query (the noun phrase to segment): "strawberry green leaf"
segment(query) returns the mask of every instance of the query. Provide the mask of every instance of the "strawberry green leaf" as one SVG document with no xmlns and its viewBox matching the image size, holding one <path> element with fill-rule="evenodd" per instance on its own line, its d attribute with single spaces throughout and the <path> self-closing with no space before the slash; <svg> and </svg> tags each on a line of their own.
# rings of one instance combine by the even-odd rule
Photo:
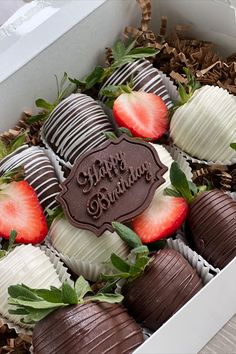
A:
<svg viewBox="0 0 236 354">
<path fill-rule="evenodd" d="M 103 274 L 101 275 L 101 279 L 104 281 L 111 281 L 115 280 L 117 281 L 121 279 L 128 279 L 130 277 L 130 273 L 118 273 L 114 274 Z"/>
<path fill-rule="evenodd" d="M 28 310 L 25 308 L 20 308 L 20 307 L 16 309 L 10 309 L 7 311 L 11 314 L 20 315 L 25 315 L 29 314 L 29 310 Z"/>
<path fill-rule="evenodd" d="M 41 108 L 47 111 L 51 111 L 54 107 L 53 104 L 52 104 L 45 100 L 41 98 L 39 98 L 35 101 L 35 105 L 39 108 Z"/>
<path fill-rule="evenodd" d="M 62 303 L 62 291 L 57 289 L 56 287 L 55 290 L 41 289 L 35 289 L 35 293 L 41 298 L 46 301 L 54 303 Z"/>
<path fill-rule="evenodd" d="M 29 301 L 40 301 L 40 298 L 32 291 L 27 287 L 26 288 L 23 284 L 21 285 L 13 285 L 8 287 L 8 294 L 9 294 L 11 298 L 16 299 L 23 297 Z"/>
<path fill-rule="evenodd" d="M 48 113 L 44 113 L 40 114 L 28 117 L 26 121 L 29 124 L 33 124 L 38 122 L 45 121 L 48 117 Z"/>
<path fill-rule="evenodd" d="M 83 299 L 86 294 L 93 291 L 90 286 L 88 281 L 87 281 L 82 277 L 84 276 L 80 276 L 76 281 L 75 285 L 75 289 L 77 296 L 80 302 Z"/>
<path fill-rule="evenodd" d="M 130 265 L 120 257 L 117 255 L 113 253 L 112 252 L 111 259 L 112 265 L 117 269 L 122 272 L 129 272 L 130 268 Z"/>
<path fill-rule="evenodd" d="M 7 255 L 7 251 L 5 250 L 0 250 L 0 261 L 2 257 L 3 258 Z"/>
<path fill-rule="evenodd" d="M 113 304 L 116 303 L 120 303 L 122 302 L 124 298 L 123 295 L 119 294 L 111 294 L 105 293 L 107 294 L 101 293 L 96 294 L 98 295 L 94 295 L 94 296 L 89 298 L 89 300 L 95 302 L 93 301 L 105 302 Z"/>
<path fill-rule="evenodd" d="M 16 239 L 17 235 L 17 234 L 16 230 L 12 230 L 10 233 L 8 246 L 7 251 L 8 252 L 10 252 L 12 249 Z"/>
<path fill-rule="evenodd" d="M 236 150 L 236 143 L 231 143 L 230 146 L 232 149 Z"/>
<path fill-rule="evenodd" d="M 24 144 L 26 143 L 27 133 L 28 132 L 25 132 L 19 135 L 14 139 L 12 141 L 9 146 L 9 153 L 12 153 L 13 152 Z"/>
<path fill-rule="evenodd" d="M 115 133 L 107 131 L 108 132 L 103 132 L 103 133 L 107 139 L 111 139 L 112 140 L 117 139 L 117 135 L 116 137 Z"/>
<path fill-rule="evenodd" d="M 182 197 L 185 198 L 188 203 L 192 202 L 193 198 L 194 198 L 189 187 L 189 185 L 187 179 L 185 175 L 179 167 L 177 163 L 175 162 L 173 162 L 170 169 L 170 178 L 172 186 L 179 192 Z"/>
<path fill-rule="evenodd" d="M 121 239 L 127 243 L 130 249 L 142 246 L 142 243 L 140 239 L 136 233 L 128 227 L 118 222 L 112 222 L 112 226 L 114 230 L 121 238 Z"/>
<path fill-rule="evenodd" d="M 35 324 L 36 323 L 44 318 L 52 312 L 56 310 L 53 308 L 51 309 L 43 309 L 36 310 L 38 309 L 30 309 L 30 313 L 25 316 L 21 321 L 23 323 L 31 324 Z"/>
<path fill-rule="evenodd" d="M 42 310 L 40 309 L 46 309 L 62 307 L 66 306 L 66 304 L 64 303 L 53 303 L 45 301 L 29 301 L 18 298 L 12 299 L 14 298 L 10 298 L 9 297 L 8 302 L 10 305 L 20 305 L 18 306 L 29 308 Z"/>
<path fill-rule="evenodd" d="M 56 217 L 58 219 L 63 217 L 64 213 L 62 208 L 60 207 L 62 206 L 58 206 L 52 209 L 47 208 L 46 211 L 46 218 L 48 226 L 49 228 Z"/>
<path fill-rule="evenodd" d="M 6 156 L 8 155 L 8 151 L 5 143 L 0 139 L 0 159 L 2 159 Z"/>
<path fill-rule="evenodd" d="M 97 66 L 92 72 L 91 74 L 87 76 L 85 80 L 86 82 L 85 88 L 88 90 L 89 89 L 96 85 L 95 84 L 99 83 L 104 74 L 104 70 L 101 66 Z"/>
<path fill-rule="evenodd" d="M 138 47 L 140 48 L 135 48 L 130 51 L 129 54 L 132 58 L 140 58 L 152 56 L 155 56 L 158 52 L 159 51 L 154 48 L 148 47 Z M 127 58 L 127 55 L 126 56 Z"/>
<path fill-rule="evenodd" d="M 170 188 L 165 188 L 164 191 L 166 195 L 176 197 L 181 197 L 181 194 L 175 190 Z"/>
<path fill-rule="evenodd" d="M 126 49 L 124 44 L 121 40 L 117 40 L 112 49 L 112 54 L 115 61 L 117 61 L 121 59 L 126 53 Z"/>
<path fill-rule="evenodd" d="M 118 130 L 120 134 L 125 134 L 130 137 L 134 137 L 133 136 L 129 129 L 125 127 L 119 127 Z"/>
<path fill-rule="evenodd" d="M 63 302 L 67 304 L 71 304 L 71 305 L 79 303 L 78 302 L 78 298 L 75 290 L 66 282 L 65 281 L 62 285 L 62 302 Z"/>
</svg>

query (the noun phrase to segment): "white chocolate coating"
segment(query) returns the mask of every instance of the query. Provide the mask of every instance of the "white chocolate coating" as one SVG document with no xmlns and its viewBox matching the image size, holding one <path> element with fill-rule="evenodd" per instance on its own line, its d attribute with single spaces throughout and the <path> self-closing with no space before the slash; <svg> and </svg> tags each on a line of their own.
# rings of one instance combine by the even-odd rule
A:
<svg viewBox="0 0 236 354">
<path fill-rule="evenodd" d="M 206 85 L 196 91 L 189 102 L 177 109 L 171 120 L 170 129 L 170 134 L 175 145 L 192 156 L 200 159 L 204 159 L 210 161 L 223 161 L 230 160 L 236 157 L 236 152 L 230 146 L 231 143 L 236 141 L 236 101 L 227 91 L 221 88 Z"/>
<path fill-rule="evenodd" d="M 60 287 L 61 283 L 58 275 L 53 265 L 50 261 L 46 254 L 37 247 L 35 247 L 29 244 L 30 245 L 22 245 L 18 246 L 4 258 L 0 260 L 0 314 L 9 320 L 24 327 L 31 327 L 28 325 L 24 325 L 19 321 L 23 316 L 14 315 L 8 313 L 9 306 L 7 301 L 8 297 L 8 287 L 11 285 L 21 284 L 22 283 L 33 288 L 50 288 L 51 284 L 53 286 Z"/>
<path fill-rule="evenodd" d="M 94 267 L 95 279 L 99 275 L 98 268 L 102 271 L 104 268 L 104 263 L 109 262 L 111 254 L 115 253 L 121 257 L 126 258 L 129 252 L 125 242 L 115 233 L 111 233 L 107 231 L 102 235 L 98 237 L 93 233 L 89 231 L 76 228 L 63 218 L 54 220 L 49 232 L 50 241 L 55 249 L 60 253 L 65 256 L 64 261 L 67 263 L 68 258 L 73 260 L 68 262 L 68 267 L 73 267 L 73 261 L 74 261 L 75 265 L 74 271 L 88 278 L 87 274 L 86 264 L 90 267 L 89 272 L 89 278 L 93 280 L 94 278 L 91 272 L 91 267 Z M 76 265 L 83 261 L 83 268 L 76 270 Z"/>
</svg>

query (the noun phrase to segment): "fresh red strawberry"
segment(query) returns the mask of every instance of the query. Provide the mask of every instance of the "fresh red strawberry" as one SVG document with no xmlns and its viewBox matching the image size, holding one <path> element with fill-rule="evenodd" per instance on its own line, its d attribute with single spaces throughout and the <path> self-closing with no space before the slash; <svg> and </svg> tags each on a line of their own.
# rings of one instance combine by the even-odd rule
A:
<svg viewBox="0 0 236 354">
<path fill-rule="evenodd" d="M 143 243 L 150 243 L 169 236 L 177 230 L 182 224 L 186 218 L 188 209 L 188 205 L 184 198 L 180 197 L 174 197 L 165 195 L 161 195 L 153 199 L 152 203 L 147 210 L 139 216 L 133 220 L 132 225 L 133 229 L 139 236 Z"/>
<path fill-rule="evenodd" d="M 4 238 L 8 239 L 11 231 L 14 230 L 17 232 L 16 242 L 23 243 L 30 243 L 35 244 L 43 241 L 48 231 L 45 217 L 35 192 L 31 186 L 25 181 L 21 181 L 19 182 L 13 182 L 9 184 L 2 184 L 0 187 L 0 236 Z"/>
<path fill-rule="evenodd" d="M 149 138 L 154 140 L 160 137 L 167 131 L 168 127 L 168 119 L 167 108 L 165 104 L 162 99 L 158 96 L 152 93 L 140 92 L 136 92 L 134 91 L 130 93 L 123 93 L 115 100 L 113 108 L 113 113 L 116 121 L 120 126 L 128 128 L 134 136 L 145 138 Z"/>
</svg>

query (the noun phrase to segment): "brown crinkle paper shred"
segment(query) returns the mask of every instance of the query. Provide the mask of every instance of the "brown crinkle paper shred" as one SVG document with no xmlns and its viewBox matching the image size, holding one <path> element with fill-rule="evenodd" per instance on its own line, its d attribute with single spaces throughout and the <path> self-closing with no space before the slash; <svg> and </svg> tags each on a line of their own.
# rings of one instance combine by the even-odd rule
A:
<svg viewBox="0 0 236 354">
<path fill-rule="evenodd" d="M 14 128 L 4 132 L 0 134 L 0 138 L 4 143 L 8 144 L 19 135 L 26 131 L 27 131 L 27 136 L 26 143 L 30 145 L 41 145 L 40 131 L 41 125 L 42 127 L 43 122 L 40 122 L 32 124 L 27 123 L 27 119 L 31 116 L 31 113 L 25 112 L 24 111 L 21 118 L 17 124 Z"/>
<path fill-rule="evenodd" d="M 219 56 L 215 48 L 213 43 L 193 38 L 188 38 L 187 32 L 190 26 L 180 25 L 176 26 L 174 30 L 171 34 L 166 36 L 167 26 L 167 17 L 162 17 L 161 22 L 160 35 L 156 35 L 149 29 L 149 25 L 151 18 L 151 0 L 137 0 L 140 6 L 142 14 L 141 28 L 126 27 L 124 32 L 127 37 L 137 38 L 137 42 L 138 46 L 147 46 L 154 47 L 160 50 L 153 63 L 156 67 L 177 81 L 186 82 L 183 75 L 183 66 L 188 67 L 196 77 L 200 83 L 217 86 L 227 89 L 231 93 L 236 95 L 236 53 L 225 59 Z"/>
<path fill-rule="evenodd" d="M 29 353 L 29 349 L 31 345 L 31 336 L 20 334 L 17 335 L 15 331 L 8 328 L 7 325 L 3 324 L 0 318 L 0 354 L 12 353 L 17 354 L 24 354 Z"/>
</svg>

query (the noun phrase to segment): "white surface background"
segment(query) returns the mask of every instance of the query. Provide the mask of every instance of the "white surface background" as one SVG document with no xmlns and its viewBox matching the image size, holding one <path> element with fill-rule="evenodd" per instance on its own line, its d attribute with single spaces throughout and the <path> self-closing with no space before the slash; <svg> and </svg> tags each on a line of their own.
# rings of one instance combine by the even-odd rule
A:
<svg viewBox="0 0 236 354">
<path fill-rule="evenodd" d="M 24 5 L 30 1 L 24 0 L 0 0 L 0 25 L 4 23 L 10 16 L 14 14 L 14 12 Z"/>
</svg>

